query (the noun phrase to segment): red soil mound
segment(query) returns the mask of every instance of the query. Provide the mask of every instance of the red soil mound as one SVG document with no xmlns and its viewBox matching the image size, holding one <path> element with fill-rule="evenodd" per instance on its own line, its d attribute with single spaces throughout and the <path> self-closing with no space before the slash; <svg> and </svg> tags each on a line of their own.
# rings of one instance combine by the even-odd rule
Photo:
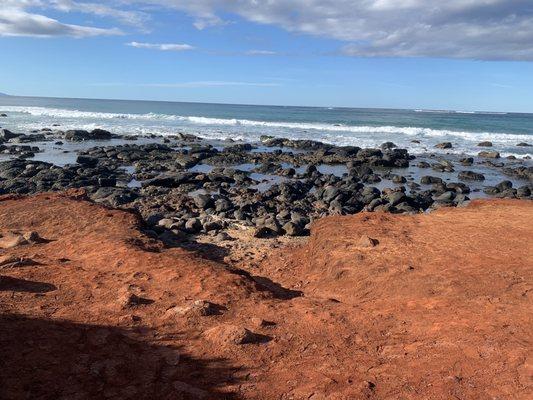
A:
<svg viewBox="0 0 533 400">
<path fill-rule="evenodd" d="M 205 258 L 224 249 L 204 247 L 203 255 L 176 248 L 167 248 L 141 234 L 136 216 L 90 204 L 77 194 L 42 196 L 0 200 L 0 399 L 267 399 L 458 398 L 529 398 L 531 394 L 531 288 L 533 264 L 533 206 L 528 202 L 508 201 L 479 202 L 465 209 L 447 210 L 413 217 L 372 214 L 324 219 L 315 225 L 309 243 L 301 248 L 283 248 L 257 266 L 243 270 Z"/>
</svg>

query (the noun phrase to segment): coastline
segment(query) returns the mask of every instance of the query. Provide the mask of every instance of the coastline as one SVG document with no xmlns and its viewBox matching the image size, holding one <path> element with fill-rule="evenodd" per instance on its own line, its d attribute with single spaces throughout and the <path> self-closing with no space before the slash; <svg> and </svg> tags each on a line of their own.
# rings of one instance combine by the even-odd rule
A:
<svg viewBox="0 0 533 400">
<path fill-rule="evenodd" d="M 524 361 L 532 341 L 527 317 L 533 231 L 525 221 L 533 218 L 531 187 L 533 168 L 528 160 L 501 157 L 485 143 L 476 158 L 438 152 L 414 156 L 389 141 L 378 148 L 363 148 L 265 136 L 257 143 L 204 139 L 183 133 L 170 136 L 121 136 L 101 129 L 64 131 L 55 127 L 24 133 L 0 130 L 4 160 L 0 160 L 0 359 L 14 366 L 1 377 L 0 398 L 76 396 L 81 399 L 102 398 L 141 399 L 162 398 L 196 399 L 371 398 L 470 397 L 529 398 L 528 367 Z M 21 353 L 30 354 L 21 362 L 14 362 Z M 32 365 L 40 365 L 39 371 L 28 374 Z M 441 151 L 454 144 L 442 143 Z"/>
<path fill-rule="evenodd" d="M 463 206 L 472 199 L 486 197 L 532 199 L 533 166 L 530 160 L 513 157 L 504 158 L 486 142 L 480 143 L 478 156 L 473 157 L 435 152 L 415 156 L 391 142 L 385 142 L 378 148 L 362 148 L 355 146 L 336 146 L 315 141 L 286 139 L 263 135 L 260 142 L 252 143 L 229 140 L 208 140 L 182 133 L 164 137 L 152 135 L 117 135 L 103 129 L 62 131 L 60 126 L 24 133 L 0 129 L 0 194 L 26 194 L 84 188 L 89 199 L 102 205 L 134 211 L 141 215 L 147 231 L 154 237 L 169 242 L 196 242 L 199 238 L 213 242 L 232 242 L 231 232 L 247 231 L 254 238 L 308 235 L 312 222 L 329 215 L 350 215 L 365 211 L 385 211 L 393 213 L 417 213 L 445 207 Z M 453 143 L 445 142 L 437 145 L 439 151 L 453 148 Z"/>
</svg>

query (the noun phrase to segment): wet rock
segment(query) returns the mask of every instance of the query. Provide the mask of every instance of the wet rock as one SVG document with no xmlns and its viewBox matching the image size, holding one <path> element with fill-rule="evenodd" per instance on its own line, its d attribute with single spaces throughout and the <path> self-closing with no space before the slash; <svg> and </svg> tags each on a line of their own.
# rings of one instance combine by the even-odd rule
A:
<svg viewBox="0 0 533 400">
<path fill-rule="evenodd" d="M 386 150 L 391 149 L 399 147 L 398 146 L 392 142 L 385 142 L 379 147 L 383 150 Z"/>
<path fill-rule="evenodd" d="M 87 167 L 95 167 L 98 163 L 98 158 L 88 156 L 84 155 L 79 155 L 76 160 L 77 163 Z"/>
<path fill-rule="evenodd" d="M 492 147 L 493 145 L 493 143 L 489 141 L 485 141 L 478 143 L 477 147 Z"/>
<path fill-rule="evenodd" d="M 12 132 L 7 129 L 0 129 L 0 142 L 3 141 L 7 141 L 11 139 L 13 139 L 19 136 L 19 135 Z"/>
<path fill-rule="evenodd" d="M 496 194 L 496 197 L 501 198 L 516 198 L 516 196 L 517 190 L 515 189 L 510 188 L 500 191 L 500 193 Z"/>
<path fill-rule="evenodd" d="M 340 190 L 336 187 L 332 186 L 327 186 L 324 190 L 322 197 L 323 200 L 329 203 L 330 202 L 340 194 Z"/>
<path fill-rule="evenodd" d="M 252 150 L 253 148 L 252 144 L 246 143 L 239 143 L 241 144 L 237 144 L 224 148 L 224 152 L 235 153 L 247 152 Z"/>
<path fill-rule="evenodd" d="M 483 191 L 485 194 L 492 195 L 498 194 L 500 191 L 499 189 L 493 186 L 488 186 L 483 188 Z"/>
<path fill-rule="evenodd" d="M 465 194 L 470 193 L 470 188 L 466 185 L 464 183 L 452 182 L 446 184 L 446 190 L 451 190 L 456 192 L 457 193 Z"/>
<path fill-rule="evenodd" d="M 454 171 L 453 164 L 448 161 L 444 160 L 442 160 L 437 163 L 431 165 L 432 169 L 441 172 L 452 172 Z"/>
<path fill-rule="evenodd" d="M 391 177 L 393 178 L 391 179 L 393 183 L 401 184 L 402 183 L 406 183 L 407 181 L 405 177 L 400 175 L 396 175 L 394 173 Z"/>
<path fill-rule="evenodd" d="M 142 187 L 157 186 L 161 187 L 174 188 L 184 184 L 191 183 L 197 184 L 198 182 L 197 178 L 198 174 L 194 173 L 186 172 L 180 172 L 172 174 L 169 173 L 160 175 L 154 178 L 145 180 L 142 183 Z"/>
<path fill-rule="evenodd" d="M 515 146 L 522 147 L 529 147 L 533 146 L 533 145 L 530 144 L 525 142 L 521 142 L 519 143 Z"/>
<path fill-rule="evenodd" d="M 74 141 L 101 140 L 105 140 L 113 138 L 110 132 L 100 129 L 95 129 L 90 132 L 83 130 L 70 130 L 64 133 L 65 140 Z"/>
<path fill-rule="evenodd" d="M 472 171 L 463 171 L 459 172 L 458 177 L 460 180 L 471 181 L 483 181 L 485 180 L 485 176 L 483 174 L 474 172 Z"/>
<path fill-rule="evenodd" d="M 471 157 L 466 157 L 468 158 L 463 158 L 459 160 L 460 164 L 464 166 L 469 166 L 473 165 L 474 159 Z"/>
<path fill-rule="evenodd" d="M 425 184 L 426 185 L 438 183 L 443 183 L 443 181 L 442 179 L 438 177 L 428 176 L 422 176 L 420 182 L 421 184 Z"/>
<path fill-rule="evenodd" d="M 377 207 L 382 206 L 385 202 L 384 200 L 380 198 L 376 198 L 369 202 L 367 206 L 365 208 L 369 211 L 374 211 Z"/>
<path fill-rule="evenodd" d="M 516 196 L 520 198 L 525 198 L 530 197 L 532 193 L 531 190 L 528 186 L 522 186 L 517 189 Z"/>
<path fill-rule="evenodd" d="M 478 153 L 478 156 L 482 158 L 489 158 L 496 159 L 500 158 L 500 153 L 496 151 L 483 151 Z"/>
<path fill-rule="evenodd" d="M 504 192 L 505 190 L 512 189 L 513 185 L 511 181 L 506 180 L 501 182 L 495 186 L 500 192 Z"/>
<path fill-rule="evenodd" d="M 392 205 L 390 206 L 395 206 L 400 203 L 403 202 L 406 196 L 404 192 L 400 191 L 395 191 L 385 196 L 385 199 Z"/>
<path fill-rule="evenodd" d="M 453 147 L 451 142 L 444 142 L 436 145 L 433 147 L 440 149 L 451 149 Z"/>
<path fill-rule="evenodd" d="M 449 191 L 447 191 L 443 193 L 434 197 L 434 200 L 441 203 L 450 203 L 454 200 L 456 195 L 455 192 Z"/>
<path fill-rule="evenodd" d="M 533 166 L 528 167 L 526 166 L 519 166 L 517 167 L 506 167 L 502 169 L 502 172 L 507 175 L 515 177 L 519 179 L 523 179 L 531 181 L 533 181 Z"/>
</svg>

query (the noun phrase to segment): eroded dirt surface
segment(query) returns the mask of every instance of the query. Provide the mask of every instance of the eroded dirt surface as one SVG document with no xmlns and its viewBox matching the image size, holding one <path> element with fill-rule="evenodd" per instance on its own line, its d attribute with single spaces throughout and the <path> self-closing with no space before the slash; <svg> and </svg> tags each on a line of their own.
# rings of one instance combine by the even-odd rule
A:
<svg viewBox="0 0 533 400">
<path fill-rule="evenodd" d="M 532 397 L 532 358 L 531 292 L 533 273 L 533 206 L 528 202 L 505 200 L 474 202 L 469 208 L 440 210 L 429 215 L 399 216 L 377 213 L 324 219 L 315 224 L 309 242 L 243 242 L 245 235 L 228 250 L 208 243 L 193 250 L 166 247 L 142 234 L 137 216 L 93 205 L 77 193 L 0 200 L 0 245 L 0 284 L 0 399 L 281 399 L 524 399 Z"/>
</svg>

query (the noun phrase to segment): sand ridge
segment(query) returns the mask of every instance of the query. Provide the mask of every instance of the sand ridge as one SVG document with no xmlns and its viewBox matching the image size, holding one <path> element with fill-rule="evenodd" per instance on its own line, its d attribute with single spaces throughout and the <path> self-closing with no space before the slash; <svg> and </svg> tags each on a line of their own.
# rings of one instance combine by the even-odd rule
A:
<svg viewBox="0 0 533 400">
<path fill-rule="evenodd" d="M 62 194 L 42 194 L 31 197 L 4 197 L 0 202 L 0 235 L 36 233 L 44 240 L 0 250 L 5 263 L 0 268 L 0 398 L 79 399 L 367 399 L 528 398 L 533 394 L 531 382 L 531 289 L 533 263 L 533 207 L 530 202 L 514 200 L 475 201 L 467 208 L 439 210 L 428 215 L 403 216 L 375 213 L 321 219 L 313 226 L 310 241 L 265 245 L 265 253 L 251 264 L 240 256 L 214 257 L 222 250 L 209 243 L 194 251 L 178 247 L 169 248 L 142 233 L 142 221 L 132 213 L 105 208 L 87 201 L 81 191 Z"/>
</svg>

